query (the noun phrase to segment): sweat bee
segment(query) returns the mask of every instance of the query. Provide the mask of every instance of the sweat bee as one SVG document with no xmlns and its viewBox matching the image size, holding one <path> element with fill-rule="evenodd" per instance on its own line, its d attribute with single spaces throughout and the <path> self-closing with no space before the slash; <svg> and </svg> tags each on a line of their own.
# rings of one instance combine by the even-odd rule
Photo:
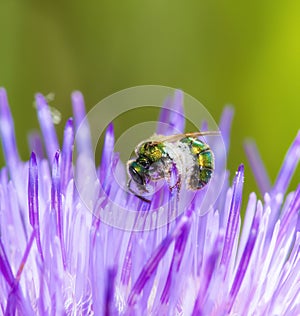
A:
<svg viewBox="0 0 300 316">
<path fill-rule="evenodd" d="M 208 184 L 212 176 L 214 168 L 214 155 L 208 144 L 196 138 L 202 136 L 220 135 L 219 131 L 204 131 L 198 132 L 172 135 L 168 136 L 160 135 L 154 135 L 147 140 L 140 143 L 135 150 L 136 158 L 127 162 L 127 169 L 130 179 L 127 184 L 129 191 L 144 201 L 151 202 L 141 195 L 136 193 L 132 188 L 132 180 L 138 189 L 141 193 L 149 192 L 146 187 L 150 181 L 157 181 L 164 178 L 168 181 L 170 189 L 177 188 L 179 191 L 184 180 L 187 188 L 194 191 L 201 189 Z M 176 168 L 176 180 L 175 184 L 171 185 L 171 172 Z"/>
</svg>

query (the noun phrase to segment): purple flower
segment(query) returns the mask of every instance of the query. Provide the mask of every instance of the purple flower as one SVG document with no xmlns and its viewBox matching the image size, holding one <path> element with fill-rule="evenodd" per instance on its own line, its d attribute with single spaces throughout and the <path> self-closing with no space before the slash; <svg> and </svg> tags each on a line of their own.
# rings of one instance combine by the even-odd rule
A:
<svg viewBox="0 0 300 316">
<path fill-rule="evenodd" d="M 243 190 L 244 166 L 240 165 L 230 188 L 227 172 L 224 185 L 220 194 L 207 213 L 199 217 L 199 205 L 203 196 L 203 191 L 198 191 L 191 202 L 176 219 L 159 228 L 143 230 L 122 230 L 107 224 L 120 220 L 126 220 L 121 209 L 135 209 L 136 221 L 155 227 L 157 205 L 169 199 L 173 201 L 163 207 L 172 210 L 175 202 L 168 190 L 154 195 L 150 205 L 121 189 L 111 173 L 117 172 L 126 184 L 125 168 L 114 150 L 114 134 L 112 124 L 107 129 L 101 164 L 97 170 L 97 179 L 92 187 L 87 185 L 94 162 L 88 126 L 83 126 L 85 131 L 76 138 L 77 160 L 72 159 L 75 134 L 85 116 L 84 100 L 80 93 L 75 91 L 72 96 L 74 119 L 67 120 L 61 150 L 53 125 L 49 109 L 43 96 L 37 94 L 36 101 L 42 137 L 37 134 L 30 134 L 30 159 L 26 162 L 21 161 L 17 148 L 12 117 L 9 109 L 5 89 L 0 89 L 0 133 L 6 165 L 0 172 L 0 302 L 1 314 L 16 315 L 300 315 L 300 239 L 299 228 L 300 186 L 293 192 L 287 194 L 287 189 L 300 157 L 300 132 L 287 153 L 274 186 L 270 185 L 254 144 L 248 143 L 246 148 L 264 198 L 261 202 L 253 192 L 249 198 L 243 223 L 240 215 Z M 171 121 L 182 129 L 184 125 L 180 92 L 163 112 L 159 118 L 166 123 Z M 226 107 L 221 120 L 220 127 L 225 145 L 228 150 L 232 110 Z M 182 114 L 171 118 L 168 110 L 177 107 Z M 88 197 L 88 205 L 82 202 L 81 195 Z M 112 212 L 120 207 L 120 214 Z"/>
</svg>

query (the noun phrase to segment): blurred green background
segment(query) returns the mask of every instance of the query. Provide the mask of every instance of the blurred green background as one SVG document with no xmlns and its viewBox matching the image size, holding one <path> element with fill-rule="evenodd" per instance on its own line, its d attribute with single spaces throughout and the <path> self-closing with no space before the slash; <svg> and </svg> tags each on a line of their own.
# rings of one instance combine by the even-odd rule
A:
<svg viewBox="0 0 300 316">
<path fill-rule="evenodd" d="M 28 159 L 26 132 L 38 126 L 32 98 L 37 91 L 44 93 L 55 92 L 56 98 L 51 104 L 62 112 L 63 117 L 58 129 L 61 135 L 66 118 L 71 115 L 70 93 L 77 88 L 84 93 L 87 106 L 91 107 L 103 98 L 119 90 L 136 85 L 149 84 L 164 85 L 182 89 L 202 102 L 218 122 L 224 104 L 231 103 L 235 108 L 231 147 L 228 164 L 232 176 L 240 162 L 246 162 L 242 141 L 247 137 L 254 137 L 273 182 L 282 162 L 285 152 L 299 129 L 300 83 L 300 1 L 201 1 L 132 1 L 79 1 L 32 1 L 0 0 L 0 86 L 6 87 L 15 122 L 18 142 L 23 159 Z M 250 168 L 246 163 L 246 192 L 257 190 Z"/>
</svg>

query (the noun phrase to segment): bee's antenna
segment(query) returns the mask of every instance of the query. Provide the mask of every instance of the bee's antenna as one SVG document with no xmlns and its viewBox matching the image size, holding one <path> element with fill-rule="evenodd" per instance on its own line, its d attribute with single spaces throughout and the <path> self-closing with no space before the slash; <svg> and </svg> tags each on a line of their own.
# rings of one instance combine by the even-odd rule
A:
<svg viewBox="0 0 300 316">
<path fill-rule="evenodd" d="M 221 131 L 200 131 L 198 132 L 190 133 L 186 133 L 186 135 L 187 137 L 192 136 L 192 137 L 195 136 L 219 136 L 221 135 Z"/>
</svg>

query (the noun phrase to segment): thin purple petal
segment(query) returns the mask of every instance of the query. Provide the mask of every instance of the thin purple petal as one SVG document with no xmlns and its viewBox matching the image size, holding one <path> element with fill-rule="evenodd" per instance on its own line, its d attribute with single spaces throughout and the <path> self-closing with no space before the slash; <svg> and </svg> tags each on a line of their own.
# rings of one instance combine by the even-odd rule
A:
<svg viewBox="0 0 300 316">
<path fill-rule="evenodd" d="M 39 159 L 43 159 L 44 157 L 43 145 L 41 137 L 39 133 L 40 132 L 31 132 L 28 136 L 29 147 L 30 151 L 35 153 L 37 158 Z"/>
<path fill-rule="evenodd" d="M 64 243 L 63 226 L 62 206 L 61 195 L 61 188 L 60 181 L 61 183 L 60 172 L 60 166 L 59 161 L 60 155 L 58 151 L 55 155 L 54 161 L 52 167 L 52 178 L 51 199 L 51 206 L 54 211 L 55 209 L 55 211 L 57 218 L 57 231 L 60 241 L 61 248 L 62 254 L 62 259 L 64 267 L 66 267 L 66 252 Z"/>
<path fill-rule="evenodd" d="M 30 223 L 32 226 L 35 232 L 36 239 L 37 245 L 40 255 L 43 261 L 43 254 L 41 244 L 40 236 L 39 213 L 38 190 L 38 169 L 37 164 L 36 157 L 34 153 L 32 153 L 30 158 L 29 167 L 28 190 L 28 197 L 29 217 Z"/>
<path fill-rule="evenodd" d="M 161 261 L 173 241 L 180 237 L 186 226 L 189 225 L 189 218 L 183 216 L 174 230 L 171 234 L 167 235 L 153 253 L 144 266 L 135 283 L 133 286 L 128 298 L 128 305 L 133 306 L 137 301 L 139 295 L 143 289 L 150 278 L 156 270 L 160 261 Z"/>
<path fill-rule="evenodd" d="M 45 143 L 45 146 L 49 162 L 52 163 L 54 156 L 56 152 L 59 148 L 59 145 L 54 125 L 52 119 L 50 110 L 48 106 L 47 102 L 42 94 L 36 94 L 36 102 L 37 106 L 38 118 Z"/>
<path fill-rule="evenodd" d="M 234 115 L 234 111 L 232 107 L 227 105 L 223 111 L 220 121 L 219 128 L 221 132 L 225 146 L 227 154 L 229 150 L 230 140 L 230 135 L 233 117 Z"/>
<path fill-rule="evenodd" d="M 11 177 L 20 161 L 16 143 L 16 140 L 13 121 L 9 107 L 6 92 L 4 88 L 0 88 L 0 133 L 4 155 Z"/>
<path fill-rule="evenodd" d="M 176 278 L 176 275 L 179 271 L 186 245 L 189 234 L 190 225 L 186 225 L 186 226 L 182 228 L 182 232 L 180 236 L 176 239 L 175 244 L 173 255 L 171 263 L 171 266 L 169 270 L 167 280 L 161 296 L 160 300 L 162 304 L 166 304 L 168 303 L 170 299 L 171 290 L 172 284 L 174 287 L 174 278 Z"/>
<path fill-rule="evenodd" d="M 114 127 L 112 122 L 108 126 L 105 134 L 104 143 L 101 162 L 100 169 L 100 181 L 102 185 L 105 185 L 105 179 L 111 176 L 112 164 L 113 157 L 114 153 L 114 141 L 115 143 L 114 134 Z"/>
<path fill-rule="evenodd" d="M 294 173 L 299 162 L 300 156 L 300 131 L 299 131 L 294 141 L 288 151 L 286 155 L 283 163 L 279 173 L 276 180 L 275 184 L 273 188 L 272 193 L 275 197 L 276 193 L 285 194 L 287 190 L 292 177 Z"/>
<path fill-rule="evenodd" d="M 11 287 L 12 287 L 14 282 L 14 278 L 12 270 L 8 259 L 6 253 L 4 246 L 0 237 L 0 270 L 6 281 L 9 285 Z"/>
<path fill-rule="evenodd" d="M 182 91 L 176 90 L 173 98 L 168 98 L 165 103 L 161 111 L 156 131 L 157 134 L 169 135 L 183 133 L 185 126 L 185 118 L 183 108 L 183 99 L 184 95 Z"/>
<path fill-rule="evenodd" d="M 285 157 L 281 168 L 278 175 L 275 183 L 270 193 L 271 198 L 270 205 L 271 203 L 272 212 L 270 218 L 269 230 L 268 235 L 270 235 L 273 228 L 279 215 L 280 209 L 282 202 L 283 197 L 286 193 L 293 175 L 299 162 L 300 156 L 300 133 L 299 131 L 294 141 L 290 147 Z"/>
<path fill-rule="evenodd" d="M 255 217 L 253 221 L 252 227 L 243 253 L 234 280 L 233 284 L 230 291 L 231 301 L 231 305 L 229 308 L 229 312 L 230 310 L 239 290 L 245 274 L 248 268 L 248 266 L 251 256 L 256 240 L 258 232 L 259 222 L 259 218 Z"/>
<path fill-rule="evenodd" d="M 35 236 L 35 232 L 33 231 L 28 242 L 22 259 L 18 270 L 16 275 L 14 283 L 14 287 L 17 287 L 19 283 L 21 276 L 21 275 L 23 271 L 29 255 L 30 251 L 32 247 Z"/>
<path fill-rule="evenodd" d="M 263 163 L 255 142 L 250 140 L 247 140 L 244 145 L 245 151 L 247 156 L 254 175 L 258 186 L 262 195 L 266 193 L 266 192 L 270 192 L 271 187 L 271 183 L 265 167 Z"/>
<path fill-rule="evenodd" d="M 221 260 L 221 264 L 227 266 L 231 255 L 234 242 L 237 233 L 237 229 L 238 225 L 240 209 L 242 200 L 242 196 L 244 176 L 244 166 L 240 165 L 237 172 L 234 182 L 232 199 L 230 207 L 230 211 L 229 215 L 224 244 L 222 256 Z"/>
<path fill-rule="evenodd" d="M 116 270 L 114 269 L 109 269 L 107 273 L 106 287 L 105 294 L 105 310 L 104 314 L 105 316 L 116 315 L 116 312 L 115 312 L 113 307 L 114 295 L 115 280 L 116 274 Z"/>
<path fill-rule="evenodd" d="M 83 153 L 89 157 L 94 158 L 93 155 L 91 137 L 89 124 L 86 117 L 85 106 L 83 95 L 78 91 L 73 92 L 71 97 L 72 99 L 73 112 L 75 125 L 76 138 L 76 142 L 77 150 L 78 154 Z"/>
<path fill-rule="evenodd" d="M 215 243 L 215 246 L 213 252 L 207 260 L 205 272 L 203 274 L 203 279 L 201 279 L 201 285 L 194 305 L 193 310 L 192 316 L 204 315 L 203 314 L 203 301 L 204 297 L 208 292 L 209 288 L 208 288 L 212 278 L 213 274 L 218 263 L 219 258 L 220 254 L 220 244 L 222 240 L 222 238 L 218 238 Z"/>
<path fill-rule="evenodd" d="M 299 212 L 300 208 L 300 185 L 298 185 L 298 187 L 294 194 L 293 200 L 291 202 L 287 212 L 283 217 L 281 221 L 280 230 L 277 241 L 277 246 L 281 242 L 284 237 L 288 235 L 288 230 L 290 230 L 295 227 L 295 223 L 296 224 L 300 214 Z"/>
<path fill-rule="evenodd" d="M 67 121 L 64 132 L 64 137 L 62 150 L 61 177 L 61 188 L 63 192 L 65 192 L 67 188 L 67 186 L 72 177 L 72 162 L 73 152 L 74 140 L 73 119 L 71 118 Z"/>
</svg>

